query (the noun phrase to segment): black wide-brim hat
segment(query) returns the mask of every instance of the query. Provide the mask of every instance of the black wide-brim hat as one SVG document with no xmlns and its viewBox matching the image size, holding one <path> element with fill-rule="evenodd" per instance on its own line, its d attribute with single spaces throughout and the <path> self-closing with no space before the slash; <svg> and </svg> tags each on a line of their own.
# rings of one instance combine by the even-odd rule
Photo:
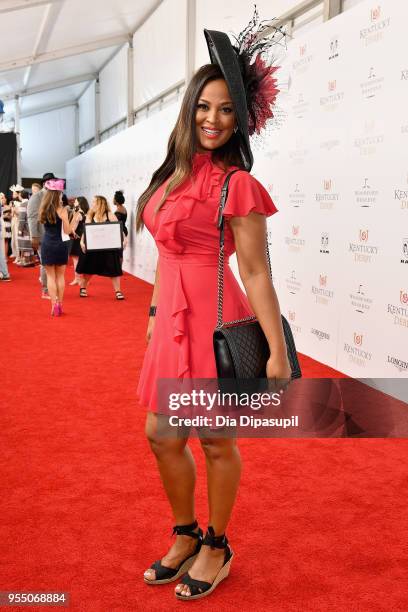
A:
<svg viewBox="0 0 408 612">
<path fill-rule="evenodd" d="M 253 163 L 253 157 L 250 145 L 248 126 L 248 111 L 245 88 L 237 55 L 227 34 L 223 32 L 204 29 L 204 32 L 210 56 L 211 63 L 216 64 L 220 67 L 228 88 L 234 107 L 240 140 L 240 151 L 246 170 L 251 170 Z"/>
</svg>

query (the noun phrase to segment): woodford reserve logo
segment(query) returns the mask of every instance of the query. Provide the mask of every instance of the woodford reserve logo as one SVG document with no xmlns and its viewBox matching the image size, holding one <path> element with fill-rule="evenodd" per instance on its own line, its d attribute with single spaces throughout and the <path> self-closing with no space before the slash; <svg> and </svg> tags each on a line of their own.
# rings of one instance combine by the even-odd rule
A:
<svg viewBox="0 0 408 612">
<path fill-rule="evenodd" d="M 383 14 L 382 5 L 378 4 L 370 9 L 369 22 L 366 27 L 360 30 L 360 39 L 365 46 L 381 41 L 383 38 L 385 33 L 390 25 L 390 17 L 385 17 Z"/>
<path fill-rule="evenodd" d="M 302 283 L 297 279 L 295 269 L 290 272 L 289 278 L 288 276 L 285 280 L 287 289 L 288 289 L 289 293 L 295 295 L 300 291 L 302 287 Z"/>
<path fill-rule="evenodd" d="M 366 294 L 366 290 L 363 284 L 359 284 L 356 291 L 350 293 L 349 295 L 350 303 L 356 312 L 363 314 L 369 311 L 373 303 L 373 299 Z"/>
<path fill-rule="evenodd" d="M 322 96 L 320 98 L 320 106 L 325 110 L 332 111 L 338 108 L 339 104 L 343 101 L 345 94 L 343 91 L 338 91 L 337 80 L 329 80 L 327 87 L 328 95 Z"/>
<path fill-rule="evenodd" d="M 306 195 L 305 193 L 299 185 L 299 183 L 296 183 L 294 188 L 289 194 L 289 199 L 290 203 L 293 207 L 297 208 L 305 204 Z"/>
<path fill-rule="evenodd" d="M 292 225 L 291 230 L 291 236 L 285 236 L 284 240 L 289 249 L 290 252 L 294 252 L 299 253 L 305 245 L 305 240 L 300 237 L 300 225 Z"/>
<path fill-rule="evenodd" d="M 392 315 L 393 319 L 393 324 L 408 328 L 408 292 L 404 290 L 400 290 L 399 300 L 399 304 L 394 304 L 388 303 L 387 308 L 388 314 Z"/>
<path fill-rule="evenodd" d="M 378 74 L 376 69 L 371 65 L 364 81 L 360 82 L 360 87 L 361 93 L 363 98 L 367 99 L 371 99 L 378 95 L 381 91 L 383 87 L 384 81 L 384 77 Z"/>
<path fill-rule="evenodd" d="M 363 334 L 358 333 L 354 332 L 353 337 L 353 345 L 346 342 L 344 343 L 343 350 L 348 356 L 349 361 L 360 367 L 366 367 L 367 363 L 371 361 L 372 357 L 372 353 L 363 348 Z"/>
<path fill-rule="evenodd" d="M 316 201 L 320 203 L 320 209 L 324 209 L 331 210 L 333 207 L 335 202 L 339 201 L 339 193 L 333 190 L 334 185 L 334 181 L 329 178 L 323 180 L 323 192 L 317 193 L 315 195 Z"/>
<path fill-rule="evenodd" d="M 327 288 L 328 283 L 328 279 L 327 274 L 319 273 L 318 285 L 312 285 L 311 291 L 315 296 L 316 303 L 318 303 L 327 306 L 334 297 L 334 291 Z"/>
<path fill-rule="evenodd" d="M 379 191 L 373 187 L 370 180 L 366 176 L 362 180 L 360 188 L 354 190 L 355 201 L 357 205 L 364 208 L 368 208 L 377 203 L 377 199 L 379 194 Z"/>
<path fill-rule="evenodd" d="M 379 247 L 375 245 L 369 243 L 369 229 L 359 229 L 358 236 L 358 243 L 349 242 L 349 252 L 354 253 L 354 262 L 367 263 L 371 263 L 376 255 L 378 255 Z"/>
<path fill-rule="evenodd" d="M 310 104 L 309 101 L 305 100 L 303 91 L 299 93 L 296 99 L 293 104 L 293 113 L 296 118 L 302 118 L 306 115 L 310 108 Z"/>
<path fill-rule="evenodd" d="M 292 65 L 294 71 L 298 74 L 302 74 L 306 72 L 313 60 L 313 56 L 308 53 L 308 46 L 304 43 L 299 45 L 297 52 L 297 56 Z"/>
</svg>

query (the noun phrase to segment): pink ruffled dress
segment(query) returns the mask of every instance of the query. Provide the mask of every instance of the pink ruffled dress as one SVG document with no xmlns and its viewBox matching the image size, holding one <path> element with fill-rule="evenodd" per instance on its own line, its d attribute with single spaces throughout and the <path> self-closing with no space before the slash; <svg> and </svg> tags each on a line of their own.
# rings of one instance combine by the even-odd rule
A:
<svg viewBox="0 0 408 612">
<path fill-rule="evenodd" d="M 192 176 L 170 194 L 156 215 L 154 211 L 164 192 L 167 181 L 154 193 L 144 209 L 143 218 L 145 225 L 154 238 L 159 252 L 158 260 L 160 280 L 155 327 L 146 351 L 137 389 L 138 401 L 150 411 L 157 412 L 157 387 L 156 382 L 158 378 L 217 378 L 212 339 L 217 317 L 217 272 L 219 241 L 219 231 L 216 225 L 221 188 L 227 174 L 212 161 L 211 152 L 194 155 Z M 265 188 L 246 171 L 238 171 L 230 179 L 228 199 L 224 211 L 224 217 L 243 216 L 255 212 L 269 216 L 278 211 Z M 225 232 L 224 321 L 245 317 L 253 312 L 246 297 L 228 264 L 228 257 L 235 252 L 234 239 L 230 228 L 226 222 Z"/>
</svg>

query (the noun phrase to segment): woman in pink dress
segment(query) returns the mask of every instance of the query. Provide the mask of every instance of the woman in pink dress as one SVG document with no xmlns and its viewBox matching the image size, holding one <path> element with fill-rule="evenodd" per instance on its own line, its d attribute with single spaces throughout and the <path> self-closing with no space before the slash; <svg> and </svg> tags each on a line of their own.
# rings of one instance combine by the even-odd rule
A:
<svg viewBox="0 0 408 612">
<path fill-rule="evenodd" d="M 217 378 L 212 339 L 216 318 L 219 235 L 217 220 L 221 187 L 229 170 L 239 169 L 231 178 L 226 208 L 225 253 L 226 259 L 236 251 L 240 274 L 247 296 L 243 293 L 227 262 L 224 273 L 224 319 L 228 321 L 255 313 L 268 340 L 271 352 L 267 367 L 267 378 L 290 379 L 290 370 L 282 328 L 278 299 L 270 279 L 265 251 L 266 218 L 277 210 L 265 188 L 247 170 L 253 165 L 248 135 L 248 110 L 243 83 L 238 90 L 234 87 L 234 66 L 228 51 L 236 53 L 225 33 L 205 31 L 209 47 L 219 52 L 212 56 L 213 63 L 199 69 L 188 86 L 176 125 L 170 137 L 166 159 L 153 175 L 150 185 L 138 200 L 137 229 L 145 225 L 155 240 L 159 255 L 147 333 L 148 344 L 138 384 L 138 396 L 141 405 L 147 408 L 146 431 L 176 523 L 173 533 L 177 536 L 169 551 L 144 572 L 145 583 L 156 585 L 174 581 L 185 575 L 174 591 L 178 599 L 194 599 L 208 595 L 229 572 L 233 554 L 225 534 L 239 484 L 241 468 L 240 455 L 234 438 L 199 438 L 206 458 L 209 507 L 209 525 L 205 538 L 196 520 L 194 505 L 195 463 L 185 437 L 162 437 L 158 432 L 161 422 L 169 418 L 159 411 L 156 385 L 157 379 Z M 258 76 L 258 93 L 269 88 L 269 105 L 273 103 L 277 90 L 273 87 L 272 70 Z"/>
</svg>

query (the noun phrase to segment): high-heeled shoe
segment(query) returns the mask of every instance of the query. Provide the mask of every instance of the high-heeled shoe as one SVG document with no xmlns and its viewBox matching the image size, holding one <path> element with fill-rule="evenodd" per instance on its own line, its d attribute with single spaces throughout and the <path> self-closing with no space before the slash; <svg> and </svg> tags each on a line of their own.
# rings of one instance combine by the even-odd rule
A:
<svg viewBox="0 0 408 612">
<path fill-rule="evenodd" d="M 63 314 L 62 303 L 58 302 L 56 304 L 58 311 L 58 316 L 61 316 Z"/>
<path fill-rule="evenodd" d="M 194 562 L 198 554 L 202 544 L 203 538 L 203 532 L 199 527 L 198 532 L 192 531 L 198 527 L 198 522 L 194 520 L 194 523 L 187 525 L 178 525 L 174 526 L 172 535 L 185 535 L 198 540 L 197 541 L 194 552 L 187 557 L 175 568 L 170 568 L 163 565 L 160 560 L 155 561 L 149 568 L 154 570 L 156 578 L 152 581 L 144 576 L 144 583 L 153 585 L 171 583 L 187 572 Z"/>
<path fill-rule="evenodd" d="M 187 573 L 183 578 L 180 583 L 188 586 L 191 595 L 185 595 L 175 592 L 176 598 L 184 601 L 202 598 L 208 595 L 217 587 L 219 583 L 227 577 L 229 573 L 234 554 L 228 543 L 227 537 L 224 534 L 220 536 L 216 536 L 213 527 L 209 526 L 203 541 L 202 546 L 207 545 L 212 548 L 225 549 L 224 561 L 223 565 L 212 583 L 207 582 L 194 579 Z"/>
</svg>

